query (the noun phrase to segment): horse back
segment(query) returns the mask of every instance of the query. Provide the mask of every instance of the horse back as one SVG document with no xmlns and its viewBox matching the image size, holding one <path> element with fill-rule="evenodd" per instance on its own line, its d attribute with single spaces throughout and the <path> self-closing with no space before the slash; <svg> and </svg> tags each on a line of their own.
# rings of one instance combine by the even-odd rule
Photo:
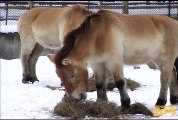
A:
<svg viewBox="0 0 178 120">
<path fill-rule="evenodd" d="M 18 23 L 18 31 L 20 32 L 25 29 L 26 30 L 27 28 L 31 29 L 32 28 L 32 24 L 33 25 L 38 27 L 47 26 L 53 21 L 53 23 L 55 19 L 56 19 L 63 9 L 64 8 L 49 8 L 45 7 L 45 8 L 40 7 L 38 8 L 34 8 L 25 12 L 22 16 L 20 16 Z M 23 28 L 24 27 L 26 28 Z"/>
<path fill-rule="evenodd" d="M 165 16 L 153 15 L 139 15 L 137 16 L 128 16 L 129 20 L 132 20 L 132 17 L 133 17 L 133 21 L 129 21 L 125 20 L 125 32 L 123 33 L 124 43 L 123 41 L 124 51 L 125 61 L 126 63 L 137 64 L 153 61 L 159 58 L 162 59 L 169 59 L 171 55 L 176 56 L 178 49 L 178 35 L 177 33 L 178 29 L 178 25 L 174 20 L 169 18 Z"/>
<path fill-rule="evenodd" d="M 84 19 L 85 19 L 87 13 L 84 6 L 82 5 L 76 5 L 72 6 L 63 8 L 34 8 L 26 12 L 19 18 L 18 25 L 18 31 L 20 35 L 21 39 L 21 41 L 25 41 L 27 38 L 28 40 L 27 41 L 32 41 L 32 40 L 38 43 L 44 47 L 47 48 L 55 49 L 59 49 L 60 48 L 64 38 L 65 34 L 66 34 L 77 26 L 79 26 L 83 20 Z"/>
</svg>

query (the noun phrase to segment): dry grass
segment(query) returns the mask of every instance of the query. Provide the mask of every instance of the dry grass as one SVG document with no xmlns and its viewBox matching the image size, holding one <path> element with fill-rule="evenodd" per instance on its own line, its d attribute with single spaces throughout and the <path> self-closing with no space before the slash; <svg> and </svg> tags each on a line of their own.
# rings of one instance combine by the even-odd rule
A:
<svg viewBox="0 0 178 120">
<path fill-rule="evenodd" d="M 52 90 L 57 90 L 57 87 L 48 85 L 46 85 L 46 87 Z"/>
<path fill-rule="evenodd" d="M 127 84 L 127 88 L 131 90 L 132 91 L 133 91 L 140 87 L 140 84 L 139 83 L 135 81 L 130 79 L 126 79 Z M 93 78 L 89 80 L 89 87 L 88 92 L 96 91 L 95 81 Z M 107 90 L 108 90 L 112 91 L 115 87 L 115 85 L 112 79 L 111 82 L 107 82 L 106 84 Z"/>
<path fill-rule="evenodd" d="M 134 103 L 136 104 L 132 104 L 131 107 L 130 107 L 126 109 L 122 110 L 122 114 L 142 114 L 146 115 L 153 116 L 152 112 L 145 106 L 141 103 Z"/>
<path fill-rule="evenodd" d="M 59 116 L 66 117 L 73 119 L 80 119 L 85 118 L 85 116 L 97 118 L 117 118 L 121 115 L 132 114 L 142 114 L 152 116 L 152 115 L 151 111 L 147 109 L 144 105 L 140 103 L 136 103 L 132 105 L 128 108 L 127 109 L 123 109 L 119 106 L 118 106 L 114 103 L 102 101 L 96 101 L 98 102 L 90 101 L 78 101 L 71 99 L 70 99 L 65 95 L 63 99 L 60 103 L 58 103 L 54 109 L 54 114 Z"/>
<path fill-rule="evenodd" d="M 129 79 L 125 80 L 127 81 L 127 88 L 131 90 L 132 91 L 133 91 L 140 87 L 141 85 L 137 82 L 133 80 Z"/>
</svg>

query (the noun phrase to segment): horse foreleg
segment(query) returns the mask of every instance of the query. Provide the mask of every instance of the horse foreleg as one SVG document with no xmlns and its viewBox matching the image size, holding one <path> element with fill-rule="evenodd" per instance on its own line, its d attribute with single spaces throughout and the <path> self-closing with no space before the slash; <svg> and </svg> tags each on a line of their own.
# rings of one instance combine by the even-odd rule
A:
<svg viewBox="0 0 178 120">
<path fill-rule="evenodd" d="M 126 82 L 124 78 L 118 78 L 117 80 L 116 78 L 115 84 L 116 86 L 119 90 L 121 98 L 121 106 L 126 107 L 130 107 L 130 97 L 128 95 L 126 87 Z"/>
<path fill-rule="evenodd" d="M 95 83 L 97 91 L 97 101 L 102 100 L 107 101 L 107 97 L 105 83 L 105 78 L 106 80 L 105 74 L 105 70 L 106 66 L 105 63 L 97 63 L 99 64 L 94 64 L 90 66 L 93 68 L 93 69 L 95 77 L 95 81 L 96 79 Z"/>
<path fill-rule="evenodd" d="M 106 69 L 106 73 L 105 71 L 106 77 L 106 86 L 107 90 L 108 90 L 112 91 L 115 87 L 114 78 L 113 74 L 107 67 Z"/>
<path fill-rule="evenodd" d="M 127 84 L 125 79 L 123 75 L 123 65 L 114 65 L 113 69 L 113 73 L 115 82 L 115 85 L 118 89 L 120 93 L 121 101 L 121 106 L 126 107 L 130 107 L 130 97 L 128 96 L 127 89 Z"/>
<path fill-rule="evenodd" d="M 39 83 L 39 81 L 36 75 L 36 64 L 39 57 L 43 51 L 44 49 L 42 46 L 37 43 L 34 48 L 30 56 L 29 61 L 30 75 L 30 82 L 35 83 L 33 82 L 38 81 Z"/>
<path fill-rule="evenodd" d="M 173 104 L 178 104 L 178 86 L 177 77 L 176 72 L 177 74 L 175 67 L 173 70 L 171 83 L 170 84 L 170 103 Z"/>
</svg>

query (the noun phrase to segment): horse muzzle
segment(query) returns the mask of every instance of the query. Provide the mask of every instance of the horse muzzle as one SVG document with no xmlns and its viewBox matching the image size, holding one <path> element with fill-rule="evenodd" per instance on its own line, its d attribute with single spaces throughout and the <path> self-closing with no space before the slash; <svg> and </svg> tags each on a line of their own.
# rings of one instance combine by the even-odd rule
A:
<svg viewBox="0 0 178 120">
<path fill-rule="evenodd" d="M 75 99 L 80 100 L 88 98 L 87 97 L 87 96 L 86 92 L 82 91 L 74 91 L 71 96 Z"/>
</svg>

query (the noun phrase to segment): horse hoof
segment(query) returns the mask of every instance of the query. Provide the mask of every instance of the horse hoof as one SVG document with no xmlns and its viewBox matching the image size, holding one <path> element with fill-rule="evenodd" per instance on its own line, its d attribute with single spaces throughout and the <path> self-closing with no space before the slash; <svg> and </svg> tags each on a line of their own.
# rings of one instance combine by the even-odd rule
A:
<svg viewBox="0 0 178 120">
<path fill-rule="evenodd" d="M 30 82 L 33 84 L 35 81 L 39 81 L 38 82 L 40 81 L 36 78 L 38 77 L 31 77 L 27 76 L 22 78 L 22 83 L 27 84 Z"/>
<path fill-rule="evenodd" d="M 166 100 L 159 98 L 158 99 L 156 105 L 157 106 L 165 106 L 167 102 Z"/>
<path fill-rule="evenodd" d="M 170 95 L 170 103 L 174 105 L 174 104 L 178 104 L 178 96 L 172 95 Z"/>
<path fill-rule="evenodd" d="M 38 77 L 30 77 L 30 82 L 32 82 L 32 84 L 36 81 L 40 82 L 39 81 L 37 78 Z"/>
<path fill-rule="evenodd" d="M 130 107 L 130 98 L 129 98 L 125 100 L 121 100 L 121 106 L 122 108 L 126 108 Z"/>
<path fill-rule="evenodd" d="M 27 84 L 30 82 L 30 77 L 28 76 L 26 76 L 22 78 L 22 83 Z"/>
<path fill-rule="evenodd" d="M 96 102 L 103 102 L 103 101 L 107 102 L 109 100 L 106 98 L 97 98 Z"/>
<path fill-rule="evenodd" d="M 23 79 L 22 78 L 22 83 L 27 84 L 29 83 L 29 80 Z"/>
</svg>

